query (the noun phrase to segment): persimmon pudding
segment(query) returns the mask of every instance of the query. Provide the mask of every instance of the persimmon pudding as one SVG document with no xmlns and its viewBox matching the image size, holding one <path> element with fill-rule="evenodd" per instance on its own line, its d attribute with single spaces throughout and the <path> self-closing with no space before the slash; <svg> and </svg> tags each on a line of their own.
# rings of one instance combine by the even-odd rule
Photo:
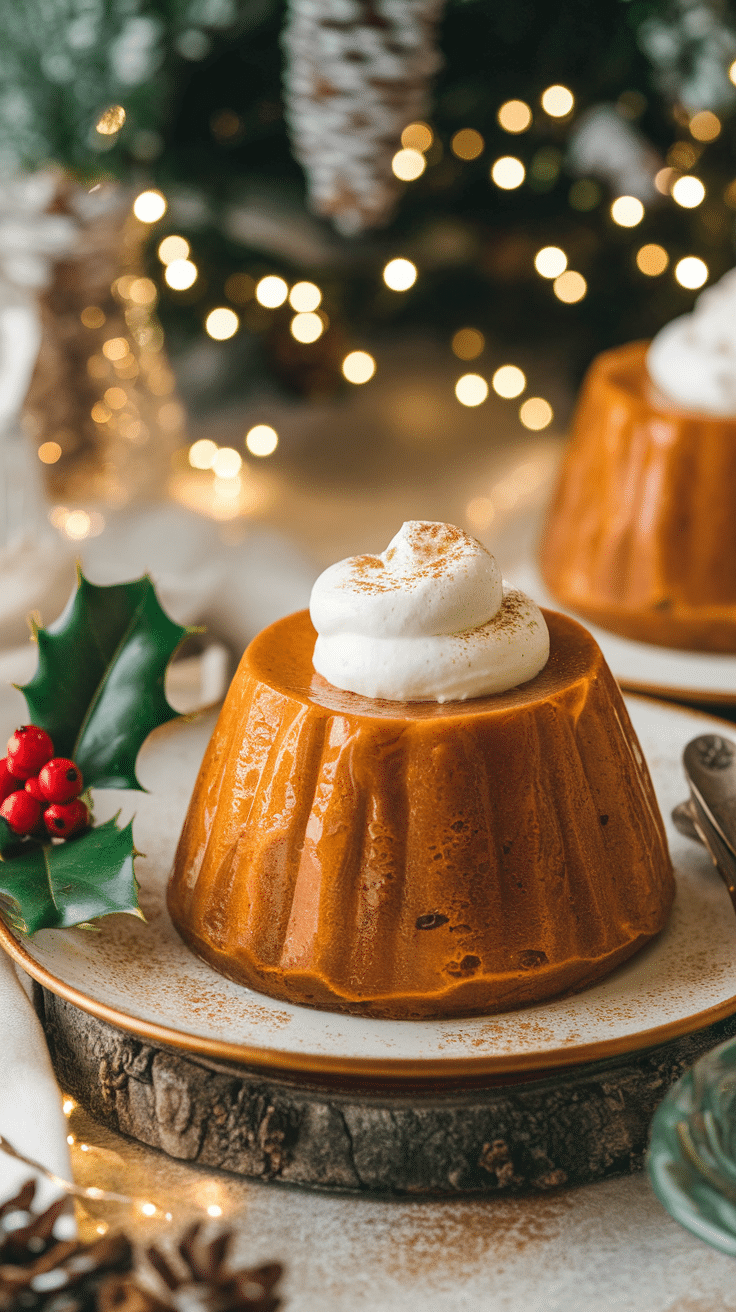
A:
<svg viewBox="0 0 736 1312">
<path fill-rule="evenodd" d="M 736 654 L 736 335 L 736 269 L 700 296 L 693 312 L 669 323 L 650 344 L 641 341 L 604 353 L 594 361 L 584 384 L 541 545 L 540 564 L 551 593 L 566 607 L 602 627 L 632 639 L 677 648 Z"/>
<path fill-rule="evenodd" d="M 660 815 L 646 765 L 617 687 L 594 640 L 576 621 L 538 607 L 502 580 L 496 562 L 480 543 L 450 525 L 410 521 L 381 556 L 358 556 L 328 568 L 314 586 L 310 609 L 274 623 L 255 638 L 242 657 L 199 774 L 170 879 L 168 901 L 173 922 L 191 948 L 225 976 L 290 1003 L 384 1018 L 411 1019 L 495 1012 L 580 988 L 610 971 L 663 929 L 675 888 Z"/>
</svg>

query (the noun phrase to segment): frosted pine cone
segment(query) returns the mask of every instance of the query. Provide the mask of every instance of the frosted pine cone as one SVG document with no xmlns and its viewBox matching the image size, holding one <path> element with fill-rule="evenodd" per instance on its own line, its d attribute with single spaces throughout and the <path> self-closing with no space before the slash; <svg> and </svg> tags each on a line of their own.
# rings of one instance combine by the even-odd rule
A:
<svg viewBox="0 0 736 1312">
<path fill-rule="evenodd" d="M 284 80 L 286 112 L 294 154 L 306 171 L 310 204 L 317 213 L 331 217 L 337 228 L 348 236 L 388 222 L 401 189 L 391 170 L 391 159 L 399 147 L 401 132 L 409 123 L 427 114 L 432 79 L 443 61 L 435 43 L 435 31 L 445 0 L 290 0 L 283 40 L 287 58 Z"/>
</svg>

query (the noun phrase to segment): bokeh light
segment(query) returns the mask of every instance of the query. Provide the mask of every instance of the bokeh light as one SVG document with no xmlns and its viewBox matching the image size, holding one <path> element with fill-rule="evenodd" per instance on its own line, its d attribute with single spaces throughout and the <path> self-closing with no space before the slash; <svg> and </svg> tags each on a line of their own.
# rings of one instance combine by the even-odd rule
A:
<svg viewBox="0 0 736 1312">
<path fill-rule="evenodd" d="M 229 339 L 237 332 L 239 325 L 239 319 L 237 314 L 227 307 L 217 307 L 208 314 L 205 321 L 205 329 L 209 336 L 216 340 L 221 341 Z"/>
<path fill-rule="evenodd" d="M 525 166 L 520 159 L 510 156 L 504 156 L 495 161 L 491 169 L 491 178 L 500 189 L 509 190 L 517 188 L 523 183 L 526 174 Z"/>
<path fill-rule="evenodd" d="M 720 119 L 712 112 L 708 110 L 703 110 L 696 113 L 690 121 L 689 128 L 691 134 L 698 142 L 709 142 L 715 140 L 720 134 L 722 127 Z"/>
<path fill-rule="evenodd" d="M 564 272 L 568 264 L 567 256 L 561 248 L 554 246 L 547 246 L 538 251 L 534 260 L 535 269 L 541 276 L 547 279 L 554 279 Z"/>
<path fill-rule="evenodd" d="M 640 271 L 648 276 L 658 276 L 664 272 L 669 263 L 669 256 L 667 252 L 661 245 L 654 243 L 648 243 L 638 250 L 636 256 L 636 263 Z"/>
<path fill-rule="evenodd" d="M 95 126 L 97 133 L 104 136 L 111 136 L 116 134 L 123 126 L 126 120 L 126 112 L 123 106 L 117 104 L 113 104 L 106 109 L 100 116 Z"/>
<path fill-rule="evenodd" d="M 736 86 L 736 60 L 730 66 L 728 72 L 729 77 L 732 83 Z"/>
<path fill-rule="evenodd" d="M 62 454 L 62 447 L 57 441 L 48 441 L 41 444 L 38 449 L 38 458 L 45 464 L 54 464 L 59 460 Z"/>
<path fill-rule="evenodd" d="M 164 273 L 164 277 L 167 284 L 172 290 L 185 290 L 191 287 L 198 277 L 198 271 L 194 263 L 187 258 L 173 260 L 167 264 Z"/>
<path fill-rule="evenodd" d="M 322 293 L 317 285 L 308 281 L 300 281 L 293 285 L 288 297 L 289 303 L 293 310 L 298 313 L 305 313 L 315 311 L 321 303 Z"/>
<path fill-rule="evenodd" d="M 179 260 L 186 260 L 190 252 L 190 244 L 184 237 L 172 234 L 162 239 L 157 250 L 159 260 L 166 265 Z"/>
<path fill-rule="evenodd" d="M 564 117 L 572 111 L 574 104 L 574 97 L 572 93 L 567 87 L 557 84 L 547 87 L 541 97 L 541 103 L 544 110 L 551 117 L 560 118 Z"/>
<path fill-rule="evenodd" d="M 465 160 L 472 160 L 480 156 L 485 147 L 485 141 L 481 134 L 474 129 L 468 128 L 457 131 L 451 138 L 450 147 L 456 157 Z"/>
<path fill-rule="evenodd" d="M 104 356 L 111 361 L 117 361 L 122 359 L 128 354 L 129 348 L 127 340 L 121 337 L 117 337 L 106 340 L 103 344 L 101 349 Z"/>
<path fill-rule="evenodd" d="M 656 189 L 663 195 L 669 195 L 673 181 L 678 177 L 677 170 L 671 167 L 666 167 L 657 171 L 654 178 L 654 184 Z"/>
<path fill-rule="evenodd" d="M 455 387 L 455 394 L 460 403 L 468 407 L 474 407 L 483 403 L 487 398 L 489 391 L 488 383 L 481 375 L 471 373 L 461 376 L 458 380 Z"/>
<path fill-rule="evenodd" d="M 532 123 L 532 112 L 528 104 L 520 100 L 510 100 L 501 105 L 497 114 L 497 119 L 500 126 L 506 131 L 513 134 L 518 134 L 527 130 Z"/>
<path fill-rule="evenodd" d="M 474 359 L 482 353 L 485 345 L 485 339 L 481 331 L 471 328 L 464 328 L 457 331 L 452 338 L 451 348 L 456 357 L 465 360 Z"/>
<path fill-rule="evenodd" d="M 521 369 L 513 365 L 505 365 L 498 368 L 493 374 L 492 383 L 494 390 L 498 395 L 506 399 L 515 398 L 523 392 L 526 386 L 526 376 Z"/>
<path fill-rule="evenodd" d="M 374 375 L 376 371 L 376 361 L 368 352 L 357 350 L 348 354 L 344 359 L 342 365 L 342 373 L 346 380 L 356 385 L 367 383 Z"/>
<path fill-rule="evenodd" d="M 638 198 L 628 195 L 622 195 L 615 199 L 611 206 L 610 212 L 613 220 L 617 225 L 628 228 L 636 226 L 642 221 L 645 212 L 643 204 Z"/>
<path fill-rule="evenodd" d="M 199 439 L 193 443 L 188 452 L 188 461 L 193 468 L 202 470 L 211 469 L 218 451 L 217 443 L 209 439 Z"/>
<path fill-rule="evenodd" d="M 134 278 L 129 287 L 128 292 L 128 297 L 135 305 L 150 305 L 156 300 L 157 296 L 156 286 L 151 279 L 144 277 Z"/>
<path fill-rule="evenodd" d="M 114 386 L 106 389 L 103 399 L 107 406 L 112 410 L 122 409 L 126 405 L 127 399 L 127 394 L 123 388 Z"/>
<path fill-rule="evenodd" d="M 406 126 L 401 134 L 401 143 L 404 148 L 425 152 L 430 148 L 434 140 L 434 134 L 430 126 L 425 121 L 417 121 Z"/>
<path fill-rule="evenodd" d="M 255 296 L 257 301 L 266 308 L 276 308 L 280 306 L 286 301 L 289 289 L 284 279 L 276 275 L 268 275 L 258 282 L 255 289 Z"/>
<path fill-rule="evenodd" d="M 547 427 L 553 419 L 553 409 L 544 398 L 532 397 L 522 403 L 519 410 L 519 417 L 523 425 L 530 430 L 537 431 Z"/>
<path fill-rule="evenodd" d="M 80 318 L 83 325 L 88 328 L 93 329 L 102 327 L 106 321 L 106 317 L 102 309 L 96 306 L 87 306 L 81 311 Z"/>
<path fill-rule="evenodd" d="M 425 157 L 421 152 L 410 147 L 401 149 L 393 156 L 391 165 L 392 171 L 399 180 L 409 182 L 416 180 L 425 171 L 427 164 Z"/>
<path fill-rule="evenodd" d="M 259 424 L 250 429 L 246 435 L 245 442 L 248 451 L 253 455 L 259 457 L 267 457 L 275 451 L 278 445 L 278 436 L 276 432 L 271 426 L 264 424 Z"/>
<path fill-rule="evenodd" d="M 553 286 L 554 293 L 561 302 L 572 304 L 583 299 L 587 291 L 587 283 L 584 277 L 576 271 L 568 270 L 555 279 Z"/>
<path fill-rule="evenodd" d="M 133 205 L 133 213 L 139 221 L 149 224 L 155 223 L 163 217 L 167 208 L 167 202 L 163 194 L 156 190 L 146 190 L 138 195 Z"/>
<path fill-rule="evenodd" d="M 228 479 L 236 477 L 240 472 L 243 462 L 240 453 L 232 447 L 223 447 L 218 449 L 213 459 L 211 467 L 218 478 Z"/>
<path fill-rule="evenodd" d="M 290 323 L 290 331 L 293 337 L 302 344 L 307 344 L 317 341 L 324 331 L 324 324 L 319 314 L 309 312 L 296 314 Z"/>
<path fill-rule="evenodd" d="M 708 267 L 703 260 L 695 256 L 688 256 L 680 260 L 675 267 L 674 271 L 677 282 L 684 288 L 691 290 L 700 288 L 707 280 L 709 273 Z"/>
<path fill-rule="evenodd" d="M 691 175 L 685 175 L 677 178 L 671 187 L 671 194 L 676 203 L 684 208 L 695 208 L 700 205 L 705 197 L 706 191 L 701 180 Z"/>
<path fill-rule="evenodd" d="M 417 276 L 417 268 L 412 262 L 404 258 L 395 258 L 386 265 L 383 271 L 383 279 L 387 286 L 394 291 L 406 291 L 415 283 Z"/>
</svg>

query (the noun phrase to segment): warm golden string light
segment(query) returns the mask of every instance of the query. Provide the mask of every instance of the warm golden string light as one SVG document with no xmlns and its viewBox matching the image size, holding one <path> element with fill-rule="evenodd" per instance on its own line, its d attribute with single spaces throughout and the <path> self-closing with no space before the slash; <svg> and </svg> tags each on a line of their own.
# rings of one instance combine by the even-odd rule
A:
<svg viewBox="0 0 736 1312">
<path fill-rule="evenodd" d="M 470 373 L 460 377 L 455 386 L 455 393 L 459 402 L 467 407 L 475 407 L 485 402 L 489 393 L 489 386 L 485 379 L 478 374 Z"/>
<path fill-rule="evenodd" d="M 164 278 L 168 286 L 173 290 L 188 290 L 198 278 L 198 271 L 195 265 L 191 260 L 184 258 L 177 258 L 167 264 L 164 273 Z"/>
<path fill-rule="evenodd" d="M 291 308 L 298 313 L 305 313 L 315 311 L 320 305 L 322 298 L 322 293 L 317 285 L 308 281 L 300 281 L 293 285 L 288 297 Z"/>
<path fill-rule="evenodd" d="M 541 97 L 542 108 L 550 117 L 561 118 L 567 116 L 572 110 L 574 106 L 574 96 L 568 88 L 558 84 L 546 88 Z"/>
<path fill-rule="evenodd" d="M 401 134 L 401 143 L 404 148 L 417 150 L 424 153 L 430 149 L 434 140 L 434 134 L 430 125 L 423 121 L 417 121 L 406 126 Z"/>
<path fill-rule="evenodd" d="M 676 280 L 682 287 L 691 290 L 695 290 L 703 286 L 707 280 L 709 273 L 708 267 L 702 259 L 694 256 L 689 256 L 681 259 L 677 264 L 674 271 Z"/>
<path fill-rule="evenodd" d="M 611 217 L 617 225 L 628 228 L 636 226 L 642 221 L 645 211 L 644 206 L 638 198 L 628 195 L 622 195 L 614 200 L 610 209 Z"/>
<path fill-rule="evenodd" d="M 532 122 L 532 111 L 526 102 L 519 100 L 510 100 L 501 105 L 497 114 L 497 120 L 502 129 L 511 134 L 520 134 L 527 130 Z"/>
<path fill-rule="evenodd" d="M 485 341 L 483 334 L 478 330 L 471 328 L 464 328 L 457 331 L 452 338 L 451 347 L 452 351 L 459 359 L 468 360 L 476 358 L 484 351 Z"/>
<path fill-rule="evenodd" d="M 519 417 L 522 424 L 527 428 L 533 431 L 538 431 L 548 426 L 552 420 L 553 416 L 552 408 L 544 398 L 532 397 L 523 402 L 519 410 Z"/>
<path fill-rule="evenodd" d="M 278 445 L 278 436 L 276 432 L 271 426 L 264 424 L 258 424 L 249 430 L 245 438 L 245 444 L 248 450 L 252 455 L 262 458 L 273 454 Z"/>
<path fill-rule="evenodd" d="M 682 175 L 671 185 L 671 194 L 676 203 L 684 208 L 695 208 L 701 204 L 706 194 L 705 187 L 700 179 L 691 175 Z"/>
<path fill-rule="evenodd" d="M 498 368 L 494 373 L 492 379 L 492 386 L 497 395 L 506 399 L 515 398 L 523 392 L 526 386 L 526 377 L 521 369 L 513 365 L 505 365 Z"/>
<path fill-rule="evenodd" d="M 344 359 L 342 365 L 342 373 L 346 380 L 355 385 L 361 385 L 367 383 L 374 375 L 376 371 L 376 361 L 368 352 L 357 350 L 348 354 Z"/>
<path fill-rule="evenodd" d="M 423 153 L 410 147 L 401 149 L 393 157 L 391 165 L 393 173 L 400 181 L 409 182 L 413 181 L 420 177 L 427 167 L 427 162 Z"/>
<path fill-rule="evenodd" d="M 146 190 L 138 195 L 133 205 L 133 213 L 138 220 L 147 224 L 153 224 L 162 218 L 167 208 L 167 200 L 159 190 Z"/>
<path fill-rule="evenodd" d="M 209 439 L 198 439 L 190 448 L 188 454 L 189 463 L 193 468 L 202 470 L 211 469 L 218 450 L 217 444 L 213 441 Z"/>
<path fill-rule="evenodd" d="M 477 130 L 468 128 L 459 130 L 451 137 L 450 148 L 456 157 L 465 160 L 473 160 L 481 155 L 485 147 L 485 140 Z"/>
<path fill-rule="evenodd" d="M 573 304 L 583 299 L 587 291 L 587 282 L 581 274 L 575 271 L 567 270 L 554 280 L 553 289 L 555 296 L 564 303 Z"/>
<path fill-rule="evenodd" d="M 520 159 L 510 156 L 506 156 L 498 158 L 491 167 L 490 176 L 494 183 L 501 189 L 510 190 L 518 188 L 524 181 L 526 174 L 525 166 Z"/>
<path fill-rule="evenodd" d="M 227 307 L 217 307 L 208 314 L 205 320 L 205 329 L 208 335 L 215 340 L 222 341 L 229 339 L 238 331 L 240 321 L 237 314 Z"/>
<path fill-rule="evenodd" d="M 235 448 L 227 447 L 218 448 L 211 466 L 217 478 L 226 479 L 233 479 L 239 474 L 243 463 L 241 455 Z"/>
<path fill-rule="evenodd" d="M 186 239 L 178 235 L 172 234 L 162 239 L 157 250 L 159 260 L 166 265 L 179 260 L 186 260 L 190 253 L 190 244 Z"/>
<path fill-rule="evenodd" d="M 720 134 L 722 127 L 720 119 L 712 111 L 704 110 L 696 113 L 690 121 L 689 128 L 691 134 L 698 142 L 709 142 L 715 140 Z"/>
<path fill-rule="evenodd" d="M 255 297 L 259 304 L 269 309 L 278 308 L 286 301 L 289 289 L 284 279 L 276 275 L 268 275 L 258 282 L 255 289 Z"/>
<path fill-rule="evenodd" d="M 546 279 L 555 279 L 567 269 L 567 256 L 561 248 L 554 246 L 547 246 L 538 251 L 534 260 L 535 270 Z"/>
<path fill-rule="evenodd" d="M 38 456 L 42 463 L 51 465 L 59 461 L 62 454 L 62 447 L 57 441 L 48 441 L 41 444 L 38 449 Z"/>
<path fill-rule="evenodd" d="M 87 306 L 81 311 L 80 318 L 83 325 L 90 329 L 96 329 L 102 327 L 106 321 L 106 316 L 99 306 Z"/>
<path fill-rule="evenodd" d="M 310 344 L 316 341 L 322 334 L 324 330 L 324 324 L 319 314 L 311 312 L 296 314 L 290 323 L 290 332 L 297 341 L 303 344 Z"/>
<path fill-rule="evenodd" d="M 636 264 L 640 271 L 650 277 L 658 276 L 665 271 L 669 263 L 669 255 L 661 245 L 654 243 L 648 243 L 638 250 L 636 256 Z"/>
<path fill-rule="evenodd" d="M 405 291 L 413 286 L 417 278 L 417 268 L 410 260 L 403 258 L 396 258 L 388 262 L 383 271 L 383 279 L 387 286 L 393 291 Z"/>
</svg>

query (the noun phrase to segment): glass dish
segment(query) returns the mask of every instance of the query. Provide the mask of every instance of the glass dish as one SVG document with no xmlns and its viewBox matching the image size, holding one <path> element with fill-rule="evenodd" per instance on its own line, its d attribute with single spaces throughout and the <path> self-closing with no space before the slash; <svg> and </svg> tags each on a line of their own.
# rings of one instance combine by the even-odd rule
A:
<svg viewBox="0 0 736 1312">
<path fill-rule="evenodd" d="M 674 1218 L 692 1233 L 726 1254 L 736 1257 L 736 1039 L 731 1038 L 701 1058 L 671 1089 L 654 1114 L 647 1166 L 656 1196 Z"/>
</svg>

